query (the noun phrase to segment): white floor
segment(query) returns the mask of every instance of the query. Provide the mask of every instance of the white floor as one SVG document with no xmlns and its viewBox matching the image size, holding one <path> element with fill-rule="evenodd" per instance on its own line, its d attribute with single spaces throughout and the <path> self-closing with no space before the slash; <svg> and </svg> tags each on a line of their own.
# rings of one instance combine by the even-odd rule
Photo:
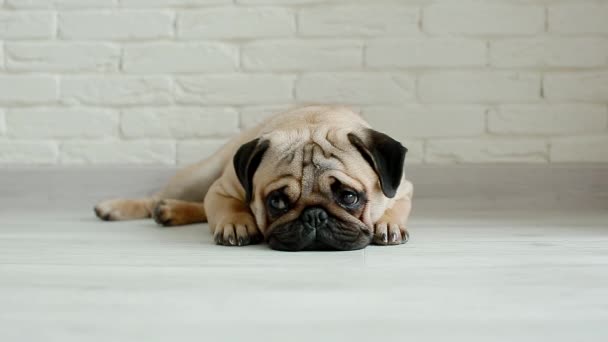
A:
<svg viewBox="0 0 608 342">
<path fill-rule="evenodd" d="M 478 341 L 608 341 L 608 212 L 582 213 L 497 213 L 417 215 L 411 223 L 411 243 L 396 247 L 370 247 L 362 251 L 284 253 L 270 250 L 265 246 L 234 248 L 214 246 L 205 225 L 167 229 L 157 227 L 150 221 L 103 223 L 93 218 L 91 212 L 39 213 L 0 212 L 0 341 L 270 341 Z"/>
</svg>

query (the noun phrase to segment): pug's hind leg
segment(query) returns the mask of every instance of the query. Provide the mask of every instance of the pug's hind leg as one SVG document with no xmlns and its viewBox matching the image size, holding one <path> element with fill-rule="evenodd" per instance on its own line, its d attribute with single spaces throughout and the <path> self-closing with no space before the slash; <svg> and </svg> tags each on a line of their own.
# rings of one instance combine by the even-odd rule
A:
<svg viewBox="0 0 608 342">
<path fill-rule="evenodd" d="M 165 199 L 158 202 L 158 203 L 153 211 L 153 218 L 158 224 L 166 227 L 192 224 L 197 223 L 203 223 L 207 221 L 206 213 L 202 202 L 192 202 L 169 199 Z"/>
<path fill-rule="evenodd" d="M 381 218 L 374 225 L 374 232 L 373 243 L 377 245 L 397 245 L 406 243 L 409 239 L 409 234 L 406 226 L 411 210 L 411 200 L 408 198 L 404 198 L 395 202 L 392 208 L 387 209 Z"/>
<path fill-rule="evenodd" d="M 263 237 L 258 228 L 255 220 L 250 210 L 242 201 L 216 193 L 210 193 L 206 199 L 205 208 L 210 215 L 209 217 L 210 229 L 213 234 L 215 242 L 219 245 L 230 246 L 242 246 L 259 243 L 263 241 Z"/>
<path fill-rule="evenodd" d="M 157 200 L 154 198 L 142 198 L 140 199 L 117 199 L 104 201 L 96 205 L 94 209 L 96 215 L 101 219 L 105 221 L 117 221 L 142 219 L 151 217 L 153 208 L 155 207 Z"/>
</svg>

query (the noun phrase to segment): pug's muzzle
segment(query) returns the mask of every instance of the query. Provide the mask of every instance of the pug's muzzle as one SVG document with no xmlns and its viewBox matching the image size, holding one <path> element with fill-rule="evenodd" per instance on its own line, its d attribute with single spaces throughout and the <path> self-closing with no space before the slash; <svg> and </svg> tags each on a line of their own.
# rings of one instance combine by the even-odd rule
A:
<svg viewBox="0 0 608 342">
<path fill-rule="evenodd" d="M 345 222 L 329 214 L 323 207 L 311 207 L 302 211 L 300 217 L 290 222 L 285 223 L 274 228 L 267 237 L 267 241 L 270 247 L 276 250 L 287 251 L 318 250 L 355 250 L 364 248 L 372 242 L 372 232 L 365 226 L 359 223 L 353 222 Z"/>
</svg>

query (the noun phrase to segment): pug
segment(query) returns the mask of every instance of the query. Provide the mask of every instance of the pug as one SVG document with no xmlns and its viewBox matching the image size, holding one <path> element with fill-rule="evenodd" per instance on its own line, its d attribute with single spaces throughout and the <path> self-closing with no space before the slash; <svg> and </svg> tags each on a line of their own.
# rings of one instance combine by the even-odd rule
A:
<svg viewBox="0 0 608 342">
<path fill-rule="evenodd" d="M 94 209 L 97 216 L 103 220 L 111 221 L 152 218 L 161 226 L 176 226 L 197 223 L 208 222 L 216 243 L 225 246 L 243 246 L 266 241 L 272 249 L 288 251 L 313 250 L 354 250 L 363 248 L 372 243 L 379 245 L 398 245 L 408 241 L 409 235 L 406 226 L 412 205 L 413 186 L 404 176 L 404 162 L 407 150 L 402 144 L 387 135 L 372 129 L 361 116 L 348 108 L 329 106 L 308 106 L 277 115 L 235 137 L 208 159 L 180 170 L 161 191 L 149 198 L 108 200 L 100 203 Z"/>
</svg>

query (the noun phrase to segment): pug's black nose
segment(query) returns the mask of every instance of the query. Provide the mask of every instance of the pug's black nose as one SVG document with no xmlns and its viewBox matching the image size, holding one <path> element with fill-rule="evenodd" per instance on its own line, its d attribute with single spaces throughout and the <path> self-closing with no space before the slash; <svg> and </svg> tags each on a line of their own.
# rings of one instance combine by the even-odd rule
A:
<svg viewBox="0 0 608 342">
<path fill-rule="evenodd" d="M 324 209 L 316 207 L 305 209 L 301 216 L 302 221 L 308 228 L 315 229 L 319 229 L 323 227 L 327 224 L 328 218 L 328 214 Z"/>
</svg>

